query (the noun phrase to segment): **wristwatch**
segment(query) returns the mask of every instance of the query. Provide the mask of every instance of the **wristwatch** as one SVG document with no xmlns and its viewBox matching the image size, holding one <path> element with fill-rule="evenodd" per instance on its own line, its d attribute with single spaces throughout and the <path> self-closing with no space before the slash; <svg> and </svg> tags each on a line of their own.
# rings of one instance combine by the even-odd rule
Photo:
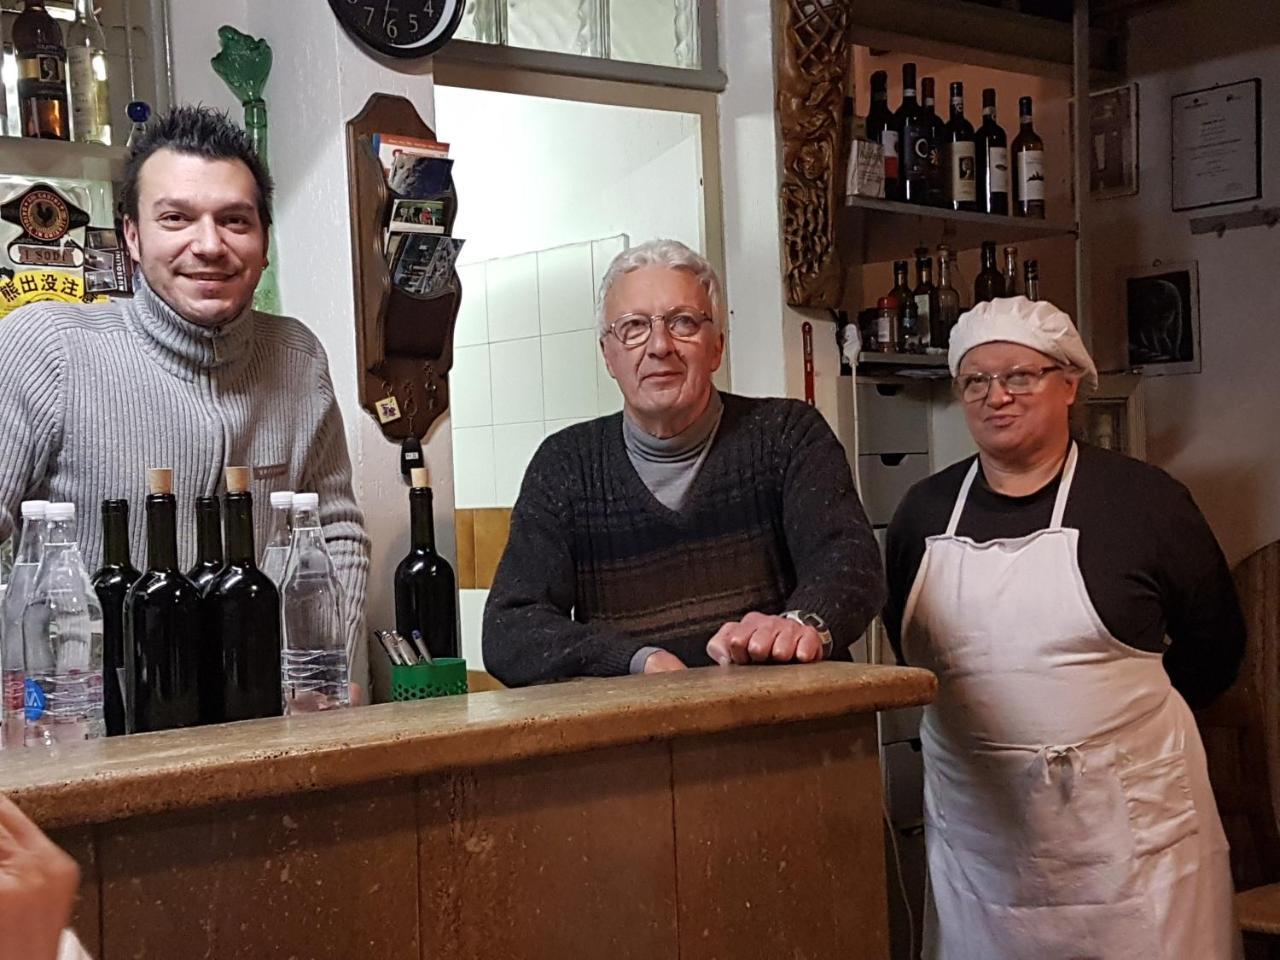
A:
<svg viewBox="0 0 1280 960">
<path fill-rule="evenodd" d="M 784 612 L 781 616 L 806 626 L 812 627 L 818 633 L 822 643 L 821 658 L 825 660 L 830 657 L 833 647 L 833 639 L 829 629 L 823 619 L 815 613 L 796 609 Z"/>
</svg>

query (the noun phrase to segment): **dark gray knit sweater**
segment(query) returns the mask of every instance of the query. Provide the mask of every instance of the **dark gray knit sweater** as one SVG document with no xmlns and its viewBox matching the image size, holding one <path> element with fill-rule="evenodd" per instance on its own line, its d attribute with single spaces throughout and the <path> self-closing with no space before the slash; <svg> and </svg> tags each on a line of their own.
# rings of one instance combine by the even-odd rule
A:
<svg viewBox="0 0 1280 960">
<path fill-rule="evenodd" d="M 842 655 L 881 608 L 886 593 L 879 551 L 852 482 L 844 451 L 821 415 L 801 402 L 777 399 L 756 400 L 723 393 L 724 414 L 709 454 L 678 513 L 661 505 L 637 475 L 624 447 L 620 413 L 571 427 L 546 439 L 529 466 L 513 513 L 509 540 L 485 610 L 483 645 L 486 670 L 510 686 L 575 677 L 627 674 L 632 655 L 644 645 L 666 648 L 691 666 L 711 665 L 705 646 L 720 625 L 752 611 L 774 614 L 796 608 L 820 614 L 832 632 L 835 656 Z"/>
</svg>

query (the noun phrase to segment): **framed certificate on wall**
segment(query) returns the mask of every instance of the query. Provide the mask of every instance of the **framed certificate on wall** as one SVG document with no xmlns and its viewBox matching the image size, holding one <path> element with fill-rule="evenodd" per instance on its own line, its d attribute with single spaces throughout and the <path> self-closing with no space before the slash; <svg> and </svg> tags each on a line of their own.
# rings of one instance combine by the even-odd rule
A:
<svg viewBox="0 0 1280 960">
<path fill-rule="evenodd" d="M 1261 196 L 1261 80 L 1254 79 L 1181 94 L 1171 98 L 1172 210 L 1179 211 L 1257 199 Z"/>
</svg>

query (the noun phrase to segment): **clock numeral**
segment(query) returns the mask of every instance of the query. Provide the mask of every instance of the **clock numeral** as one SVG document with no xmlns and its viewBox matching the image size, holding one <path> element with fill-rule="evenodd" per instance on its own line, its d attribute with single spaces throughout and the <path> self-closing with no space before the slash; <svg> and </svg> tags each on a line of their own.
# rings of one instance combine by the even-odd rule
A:
<svg viewBox="0 0 1280 960">
<path fill-rule="evenodd" d="M 407 16 L 410 32 L 415 35 L 419 32 L 420 27 L 419 26 L 418 15 L 410 12 Z"/>
<path fill-rule="evenodd" d="M 367 12 L 366 27 L 370 27 L 375 13 L 375 8 L 371 6 L 366 6 L 362 8 Z"/>
<path fill-rule="evenodd" d="M 384 14 L 382 27 L 384 32 L 386 32 L 389 22 L 397 11 L 398 8 L 392 6 L 391 0 L 387 0 L 384 9 Z"/>
<path fill-rule="evenodd" d="M 396 20 L 391 20 L 384 25 L 384 32 L 387 37 L 392 40 L 396 40 L 398 37 L 398 26 Z"/>
<path fill-rule="evenodd" d="M 424 6 L 424 15 L 430 19 L 434 19 L 436 15 L 434 5 L 434 0 L 427 0 Z"/>
</svg>

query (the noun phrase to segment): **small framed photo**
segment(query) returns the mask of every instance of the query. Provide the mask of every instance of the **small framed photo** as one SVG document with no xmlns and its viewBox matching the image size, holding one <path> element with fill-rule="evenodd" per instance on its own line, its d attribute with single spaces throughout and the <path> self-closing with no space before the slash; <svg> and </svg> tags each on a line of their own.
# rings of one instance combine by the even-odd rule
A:
<svg viewBox="0 0 1280 960">
<path fill-rule="evenodd" d="M 1089 173 L 1091 199 L 1108 199 L 1139 194 L 1139 90 L 1137 82 L 1125 85 L 1092 93 L 1089 98 Z"/>
<path fill-rule="evenodd" d="M 1201 372 L 1198 264 L 1192 262 L 1179 264 L 1163 264 L 1131 271 L 1126 281 L 1126 304 L 1128 339 L 1128 364 L 1133 371 L 1147 375 L 1169 375 Z"/>
</svg>

